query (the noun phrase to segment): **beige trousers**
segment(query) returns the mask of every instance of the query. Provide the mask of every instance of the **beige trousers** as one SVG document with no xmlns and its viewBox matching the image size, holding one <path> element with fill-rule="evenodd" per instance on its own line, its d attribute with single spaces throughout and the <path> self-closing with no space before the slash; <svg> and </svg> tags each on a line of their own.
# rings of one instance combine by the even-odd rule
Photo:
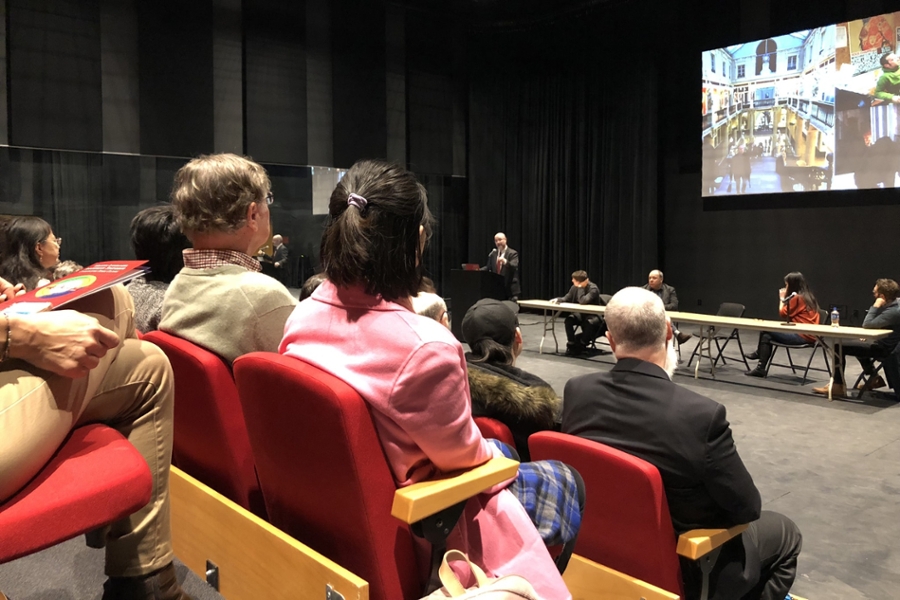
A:
<svg viewBox="0 0 900 600">
<path fill-rule="evenodd" d="M 159 569 L 172 561 L 168 484 L 173 434 L 173 376 L 168 360 L 155 345 L 135 339 L 133 319 L 134 307 L 130 295 L 121 285 L 65 306 L 97 318 L 100 324 L 116 332 L 122 341 L 118 347 L 109 351 L 87 377 L 72 379 L 52 374 L 22 361 L 13 360 L 0 364 L 0 502 L 10 497 L 25 486 L 51 458 L 73 428 L 89 423 L 102 422 L 120 431 L 146 459 L 153 477 L 151 501 L 136 513 L 111 525 L 106 540 L 106 574 L 110 576 L 137 576 Z"/>
</svg>

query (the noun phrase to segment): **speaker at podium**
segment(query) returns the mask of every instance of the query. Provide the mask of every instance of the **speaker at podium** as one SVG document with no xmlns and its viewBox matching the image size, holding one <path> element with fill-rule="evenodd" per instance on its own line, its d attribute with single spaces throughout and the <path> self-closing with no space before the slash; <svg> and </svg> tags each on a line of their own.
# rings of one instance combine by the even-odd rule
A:
<svg viewBox="0 0 900 600">
<path fill-rule="evenodd" d="M 463 269 L 451 270 L 450 287 L 450 295 L 452 311 L 451 318 L 451 331 L 459 341 L 465 342 L 461 329 L 463 318 L 470 307 L 483 298 L 491 298 L 499 300 L 507 300 L 508 296 L 503 277 L 498 274 L 487 271 L 473 270 L 466 264 Z"/>
</svg>

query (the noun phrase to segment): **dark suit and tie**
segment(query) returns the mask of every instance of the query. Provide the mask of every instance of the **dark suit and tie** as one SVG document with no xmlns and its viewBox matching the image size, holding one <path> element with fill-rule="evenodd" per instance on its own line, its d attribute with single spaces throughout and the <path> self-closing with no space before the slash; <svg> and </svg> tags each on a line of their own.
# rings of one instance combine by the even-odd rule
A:
<svg viewBox="0 0 900 600">
<path fill-rule="evenodd" d="M 287 246 L 282 243 L 275 247 L 273 255 L 273 263 L 276 270 L 276 278 L 285 285 L 287 286 L 289 282 L 288 280 L 289 266 L 288 260 L 289 256 L 289 251 Z"/>
<path fill-rule="evenodd" d="M 517 300 L 521 290 L 518 276 L 519 256 L 517 251 L 507 246 L 502 252 L 495 248 L 489 255 L 487 264 L 483 269 L 499 274 L 503 277 L 509 300 Z"/>
</svg>

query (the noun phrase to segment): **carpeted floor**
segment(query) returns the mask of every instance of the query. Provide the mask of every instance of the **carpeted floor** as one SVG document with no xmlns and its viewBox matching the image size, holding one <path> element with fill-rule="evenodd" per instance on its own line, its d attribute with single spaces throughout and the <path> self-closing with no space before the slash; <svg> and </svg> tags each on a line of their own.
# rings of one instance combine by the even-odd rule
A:
<svg viewBox="0 0 900 600">
<path fill-rule="evenodd" d="M 812 372 L 815 381 L 802 385 L 789 369 L 773 367 L 767 380 L 747 377 L 734 341 L 726 349 L 725 355 L 736 359 L 716 369 L 716 379 L 711 378 L 707 364 L 696 381 L 686 364 L 697 338 L 682 347 L 683 362 L 674 381 L 725 404 L 740 454 L 762 494 L 765 509 L 778 511 L 793 519 L 805 535 L 794 592 L 811 600 L 900 599 L 900 521 L 900 470 L 896 467 L 900 446 L 900 406 L 891 392 L 867 393 L 862 400 L 829 400 L 811 393 L 811 388 L 828 382 L 825 372 Z M 566 381 L 573 376 L 611 368 L 616 359 L 610 354 L 573 358 L 553 354 L 552 336 L 544 344 L 545 354 L 538 354 L 542 326 L 537 315 L 519 315 L 526 348 L 516 365 L 545 378 L 561 395 Z M 746 352 L 755 349 L 757 337 L 753 332 L 741 332 Z M 852 384 L 861 370 L 853 358 L 845 373 Z M 794 351 L 794 361 L 806 364 L 809 350 Z M 556 331 L 562 350 L 565 346 L 565 333 L 560 323 Z M 820 355 L 813 361 L 813 367 L 826 367 Z"/>
<path fill-rule="evenodd" d="M 745 368 L 732 341 L 725 354 L 735 360 L 717 368 L 715 380 L 705 367 L 696 381 L 683 364 L 674 381 L 725 404 L 740 453 L 761 492 L 765 508 L 791 516 L 805 535 L 794 592 L 811 600 L 880 600 L 900 597 L 900 522 L 900 472 L 896 466 L 900 445 L 900 407 L 892 393 L 869 393 L 861 400 L 829 400 L 811 394 L 811 387 L 824 384 L 826 374 L 814 372 L 815 381 L 804 385 L 787 369 L 773 368 L 767 380 L 751 379 L 742 374 Z M 80 538 L 0 567 L 0 588 L 16 600 L 97 600 L 101 597 L 103 552 L 86 548 Z M 541 335 L 540 316 L 524 314 L 519 317 L 526 345 L 517 365 L 546 379 L 561 395 L 566 381 L 573 376 L 611 368 L 615 359 L 609 354 L 572 358 L 553 354 L 552 338 L 544 345 L 545 354 L 537 353 Z M 210 600 L 221 597 L 181 565 L 178 577 L 197 600 Z M 741 335 L 747 352 L 755 347 L 756 335 L 748 331 Z M 854 360 L 847 370 L 848 381 L 853 382 L 860 369 Z M 692 339 L 682 349 L 685 364 L 695 343 Z M 798 351 L 793 358 L 805 364 L 808 351 Z M 565 335 L 560 324 L 556 333 L 564 348 Z M 825 368 L 820 355 L 812 365 Z"/>
</svg>

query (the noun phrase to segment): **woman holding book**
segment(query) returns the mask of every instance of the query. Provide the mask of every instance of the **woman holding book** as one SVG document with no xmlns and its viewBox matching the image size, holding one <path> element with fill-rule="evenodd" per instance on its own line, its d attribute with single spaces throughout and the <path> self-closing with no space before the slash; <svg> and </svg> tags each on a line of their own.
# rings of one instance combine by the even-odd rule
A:
<svg viewBox="0 0 900 600">
<path fill-rule="evenodd" d="M 61 239 L 54 234 L 49 223 L 38 217 L 32 216 L 20 216 L 9 219 L 3 226 L 3 230 L 0 236 L 0 277 L 12 282 L 24 284 L 26 290 L 30 291 L 48 283 L 53 279 L 53 270 L 59 262 Z"/>
</svg>

